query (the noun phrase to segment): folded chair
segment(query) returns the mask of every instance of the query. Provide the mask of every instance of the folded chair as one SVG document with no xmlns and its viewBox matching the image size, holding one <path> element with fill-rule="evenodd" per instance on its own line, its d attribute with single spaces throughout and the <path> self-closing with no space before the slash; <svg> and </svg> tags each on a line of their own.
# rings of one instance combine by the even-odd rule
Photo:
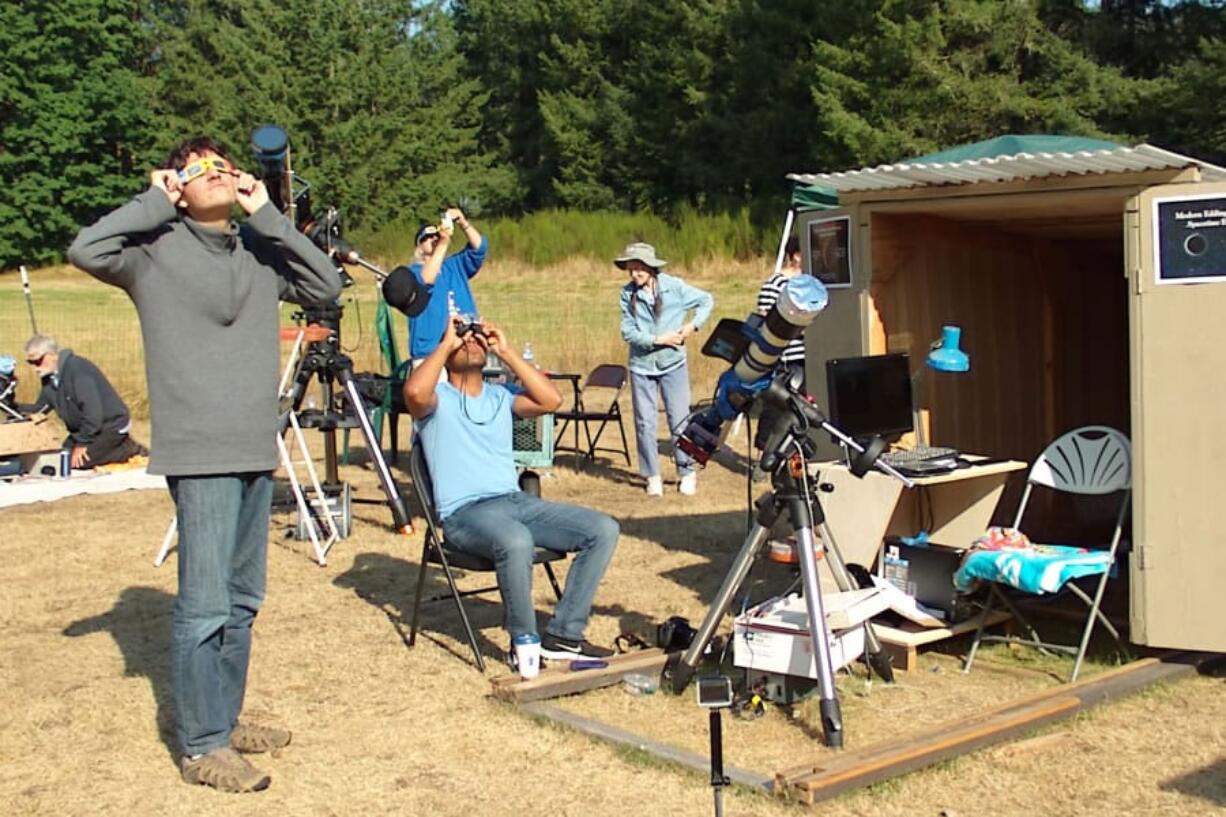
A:
<svg viewBox="0 0 1226 817">
<path fill-rule="evenodd" d="M 377 445 L 382 446 L 382 432 L 385 418 L 390 428 L 390 452 L 386 458 L 389 464 L 394 463 L 398 452 L 399 416 L 408 413 L 403 396 L 403 390 L 408 373 L 409 361 L 401 361 L 397 350 L 393 314 L 380 293 L 377 303 L 375 321 L 375 331 L 384 364 L 389 374 L 385 376 L 371 376 L 382 383 L 377 402 L 370 411 L 370 420 Z M 342 448 L 342 464 L 348 464 L 350 428 L 346 427 L 343 433 Z M 366 399 L 373 401 L 375 397 L 371 396 Z"/>
<path fill-rule="evenodd" d="M 464 597 L 498 590 L 497 584 L 473 590 L 459 591 L 453 570 L 458 569 L 474 572 L 495 572 L 495 562 L 476 555 L 448 549 L 442 524 L 435 507 L 432 482 L 422 447 L 414 444 L 410 451 L 410 471 L 413 488 L 426 521 L 426 528 L 417 584 L 415 591 L 408 643 L 410 648 L 415 644 L 421 604 L 435 602 L 449 597 L 453 599 L 476 663 L 481 672 L 485 673 L 485 664 L 463 602 Z M 561 590 L 550 562 L 566 559 L 566 553 L 537 547 L 534 554 L 534 564 L 542 565 L 557 599 L 561 598 Z M 423 600 L 422 595 L 429 564 L 439 565 L 442 569 L 448 585 L 448 591 Z M 539 496 L 539 481 L 534 473 L 526 471 L 520 474 L 520 488 Z"/>
<path fill-rule="evenodd" d="M 1057 545 L 1030 545 L 1026 547 L 971 551 L 953 578 L 959 589 L 969 589 L 976 580 L 989 583 L 989 596 L 963 670 L 969 673 L 981 641 L 987 640 L 1012 642 L 1074 655 L 1074 662 L 1070 682 L 1077 679 L 1096 620 L 1101 623 L 1122 646 L 1119 633 L 1100 609 L 1105 587 L 1114 565 L 1130 500 L 1131 457 L 1129 439 L 1117 430 L 1103 426 L 1087 426 L 1070 431 L 1048 445 L 1032 467 L 1011 529 L 1020 533 L 1023 516 L 1035 486 L 1076 495 L 1104 495 L 1119 492 L 1121 496 L 1110 543 L 1105 549 L 1086 549 Z M 1078 597 L 1089 609 L 1079 645 L 1044 643 L 1003 590 L 1040 595 L 1067 592 Z M 997 602 L 1008 608 L 1030 637 L 984 635 L 984 628 Z M 1077 578 L 1098 576 L 1092 596 L 1076 584 Z"/>
<path fill-rule="evenodd" d="M 630 459 L 619 400 L 628 376 L 626 367 L 614 364 L 601 364 L 593 369 L 587 376 L 581 388 L 576 388 L 574 406 L 570 411 L 555 412 L 555 420 L 561 422 L 556 437 L 555 450 L 572 450 L 592 460 L 597 451 L 622 452 L 628 466 Z M 622 442 L 621 448 L 602 448 L 597 445 L 604 430 L 610 422 L 616 422 Z M 574 447 L 561 445 L 567 425 L 572 421 L 574 425 Z M 580 424 L 586 436 L 586 448 L 581 445 L 579 436 Z M 591 423 L 599 423 L 593 436 L 591 428 Z M 577 376 L 568 376 L 577 381 Z"/>
</svg>

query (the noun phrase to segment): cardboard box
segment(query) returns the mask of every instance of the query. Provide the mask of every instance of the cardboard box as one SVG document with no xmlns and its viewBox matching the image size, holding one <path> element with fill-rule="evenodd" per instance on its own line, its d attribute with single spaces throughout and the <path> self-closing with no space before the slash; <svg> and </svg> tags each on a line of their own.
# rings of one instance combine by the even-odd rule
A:
<svg viewBox="0 0 1226 817">
<path fill-rule="evenodd" d="M 40 421 L 28 421 L 0 423 L 0 456 L 10 456 L 59 450 L 66 432 L 59 420 L 44 419 Z"/>
<path fill-rule="evenodd" d="M 736 666 L 757 671 L 817 679 L 817 670 L 809 628 L 809 621 L 804 599 L 795 595 L 768 600 L 738 616 L 734 623 L 734 662 Z M 822 594 L 829 640 L 832 668 L 836 670 L 850 663 L 863 653 L 865 640 L 863 623 L 889 607 L 885 595 L 875 588 Z"/>
</svg>

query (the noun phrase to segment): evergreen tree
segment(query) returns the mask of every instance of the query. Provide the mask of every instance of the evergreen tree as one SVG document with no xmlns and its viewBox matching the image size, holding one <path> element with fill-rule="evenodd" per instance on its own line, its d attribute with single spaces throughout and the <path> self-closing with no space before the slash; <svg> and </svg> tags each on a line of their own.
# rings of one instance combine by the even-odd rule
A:
<svg viewBox="0 0 1226 817">
<path fill-rule="evenodd" d="M 137 0 L 29 0 L 0 4 L 0 52 L 6 56 L 0 77 L 0 185 L 5 191 L 0 201 L 0 267 L 60 258 L 81 224 L 87 223 L 147 183 L 144 173 L 155 137 L 151 122 L 150 41 L 139 17 Z"/>
<path fill-rule="evenodd" d="M 500 207 L 511 197 L 512 176 L 478 149 L 475 138 L 484 97 L 477 82 L 459 77 L 461 61 L 449 19 L 437 2 L 412 7 L 390 0 L 354 3 L 343 0 L 233 0 L 227 3 L 185 0 L 162 7 L 159 22 L 165 58 L 161 99 L 166 112 L 184 134 L 201 131 L 223 136 L 244 162 L 251 128 L 268 121 L 280 124 L 290 134 L 294 172 L 313 183 L 312 204 L 318 216 L 326 205 L 338 206 L 347 225 L 362 236 L 390 221 L 434 217 L 441 206 L 462 200 Z"/>
<path fill-rule="evenodd" d="M 1044 26 L 1033 3 L 984 0 L 887 0 L 877 3 L 870 24 L 840 44 L 821 42 L 814 49 L 815 82 L 811 91 L 830 147 L 824 169 L 886 162 L 1007 133 L 1054 133 L 1109 137 L 1097 122 L 1114 110 L 1134 106 L 1143 88 L 1111 68 L 1100 66 Z"/>
</svg>

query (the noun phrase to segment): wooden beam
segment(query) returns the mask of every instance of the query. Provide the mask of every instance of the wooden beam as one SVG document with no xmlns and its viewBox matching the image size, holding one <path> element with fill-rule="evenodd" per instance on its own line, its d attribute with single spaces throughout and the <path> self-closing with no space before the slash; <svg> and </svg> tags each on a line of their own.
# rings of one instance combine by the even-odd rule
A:
<svg viewBox="0 0 1226 817">
<path fill-rule="evenodd" d="M 658 742 L 640 735 L 586 717 L 571 713 L 543 701 L 522 705 L 521 710 L 536 716 L 542 717 L 604 740 L 650 753 L 667 761 L 691 768 L 703 774 L 710 774 L 710 757 Z M 724 764 L 724 771 L 733 783 L 761 788 L 769 791 L 773 785 L 772 776 Z"/>
<path fill-rule="evenodd" d="M 499 676 L 491 679 L 491 694 L 496 698 L 516 703 L 524 703 L 552 698 L 612 685 L 620 682 L 626 675 L 635 673 L 658 677 L 664 668 L 668 655 L 658 648 L 615 656 L 607 659 L 607 667 L 580 671 L 570 671 L 568 662 L 550 666 L 534 678 L 525 680 L 516 675 Z"/>
<path fill-rule="evenodd" d="M 1187 657 L 1173 656 L 1170 663 L 1151 658 L 1138 661 L 1078 682 L 1039 692 L 985 711 L 940 725 L 915 736 L 838 755 L 825 757 L 811 764 L 788 768 L 776 773 L 776 790 L 801 802 L 812 804 L 855 788 L 867 786 L 979 748 L 998 743 L 1047 723 L 1133 692 L 1147 685 L 1194 672 L 1195 662 L 1175 663 Z"/>
</svg>

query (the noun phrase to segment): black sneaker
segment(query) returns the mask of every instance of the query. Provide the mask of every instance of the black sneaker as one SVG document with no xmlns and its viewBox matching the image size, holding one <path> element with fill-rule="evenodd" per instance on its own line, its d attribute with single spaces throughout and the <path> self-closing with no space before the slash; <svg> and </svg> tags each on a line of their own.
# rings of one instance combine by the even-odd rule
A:
<svg viewBox="0 0 1226 817">
<path fill-rule="evenodd" d="M 586 640 L 579 641 L 559 637 L 546 632 L 542 637 L 541 652 L 542 657 L 555 660 L 574 660 L 587 658 L 596 659 L 604 659 L 615 655 L 613 650 L 595 645 Z"/>
</svg>

